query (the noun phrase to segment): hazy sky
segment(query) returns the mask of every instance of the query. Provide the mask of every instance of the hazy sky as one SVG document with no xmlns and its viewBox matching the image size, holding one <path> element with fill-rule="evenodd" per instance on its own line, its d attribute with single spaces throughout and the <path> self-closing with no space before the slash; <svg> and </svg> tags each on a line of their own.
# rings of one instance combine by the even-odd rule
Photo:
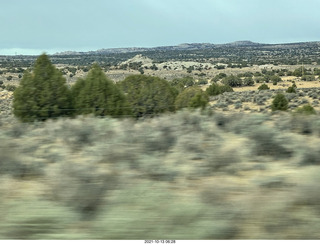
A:
<svg viewBox="0 0 320 244">
<path fill-rule="evenodd" d="M 215 43 L 224 43 L 242 40 L 250 40 L 255 42 L 270 43 L 298 42 L 303 41 L 320 41 L 320 19 L 319 14 L 320 0 L 0 0 L 0 54 L 39 54 L 44 51 L 50 53 L 69 50 L 84 51 L 118 47 L 149 47 L 198 42 Z"/>
</svg>

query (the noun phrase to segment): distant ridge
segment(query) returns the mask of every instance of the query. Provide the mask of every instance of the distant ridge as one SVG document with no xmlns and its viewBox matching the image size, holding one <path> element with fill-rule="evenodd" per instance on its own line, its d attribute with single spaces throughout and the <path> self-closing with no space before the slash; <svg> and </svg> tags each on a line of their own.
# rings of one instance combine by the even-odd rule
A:
<svg viewBox="0 0 320 244">
<path fill-rule="evenodd" d="M 320 42 L 302 42 L 294 43 L 272 44 L 266 44 L 253 42 L 248 40 L 238 41 L 224 44 L 198 43 L 185 43 L 177 45 L 171 46 L 163 46 L 147 48 L 140 47 L 118 48 L 98 49 L 100 50 L 84 52 L 68 51 L 56 53 L 53 55 L 77 55 L 100 54 L 106 54 L 127 53 L 137 52 L 156 51 L 171 51 L 178 50 L 176 51 L 193 50 L 197 50 L 214 48 L 229 47 L 260 47 L 287 48 L 300 46 L 313 45 L 320 45 Z"/>
<path fill-rule="evenodd" d="M 228 46 L 258 46 L 265 45 L 267 44 L 263 44 L 250 41 L 246 40 L 244 41 L 238 41 L 225 44 L 221 44 L 223 45 Z"/>
</svg>

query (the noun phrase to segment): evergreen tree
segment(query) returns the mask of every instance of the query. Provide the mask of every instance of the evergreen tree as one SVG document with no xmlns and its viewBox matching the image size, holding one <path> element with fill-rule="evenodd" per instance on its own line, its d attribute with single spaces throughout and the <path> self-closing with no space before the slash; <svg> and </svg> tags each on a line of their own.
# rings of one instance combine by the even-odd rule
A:
<svg viewBox="0 0 320 244">
<path fill-rule="evenodd" d="M 241 78 L 238 77 L 233 75 L 229 75 L 231 76 L 228 76 L 222 79 L 222 83 L 229 86 L 234 87 L 239 87 L 243 85 L 242 82 Z"/>
<path fill-rule="evenodd" d="M 92 113 L 97 116 L 104 116 L 108 115 L 118 117 L 116 116 L 131 115 L 131 110 L 129 105 L 125 96 L 115 84 L 109 79 L 107 77 L 98 64 L 94 64 L 92 68 L 85 79 L 78 79 L 75 84 L 72 88 L 72 94 L 74 106 L 77 114 L 87 114 Z"/>
<path fill-rule="evenodd" d="M 151 116 L 168 111 L 174 111 L 174 104 L 175 98 L 177 94 L 177 90 L 170 86 L 170 85 L 166 80 L 156 77 L 149 76 L 143 75 L 132 75 L 129 76 L 118 84 L 122 91 L 127 95 L 128 101 L 132 107 L 133 113 L 135 117 Z"/>
<path fill-rule="evenodd" d="M 272 102 L 272 103 L 271 107 L 272 111 L 280 110 L 282 111 L 286 111 L 288 108 L 288 101 L 284 94 L 280 93 L 278 93 L 275 97 L 273 101 Z"/>
<path fill-rule="evenodd" d="M 231 87 L 227 85 L 219 85 L 215 83 L 213 83 L 206 89 L 206 93 L 210 96 L 215 96 L 221 94 L 225 92 L 233 92 L 233 91 L 232 87 Z"/>
<path fill-rule="evenodd" d="M 14 92 L 13 111 L 14 115 L 24 122 L 33 121 L 42 121 L 51 118 L 70 115 L 72 112 L 72 106 L 71 95 L 66 83 L 66 81 L 58 69 L 57 70 L 51 62 L 46 54 L 43 54 L 36 60 L 33 72 L 25 72 L 19 87 Z"/>
<path fill-rule="evenodd" d="M 186 89 L 177 96 L 175 103 L 176 109 L 187 108 L 185 107 L 193 108 L 197 108 L 201 107 L 203 110 L 209 101 L 208 95 L 204 92 L 198 87 L 190 87 Z"/>
</svg>

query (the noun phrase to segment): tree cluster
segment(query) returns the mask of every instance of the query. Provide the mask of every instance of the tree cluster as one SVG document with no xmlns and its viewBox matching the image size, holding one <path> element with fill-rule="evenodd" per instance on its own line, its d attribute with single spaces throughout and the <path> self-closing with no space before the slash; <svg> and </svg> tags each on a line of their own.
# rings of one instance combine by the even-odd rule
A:
<svg viewBox="0 0 320 244">
<path fill-rule="evenodd" d="M 156 77 L 141 75 L 133 75 L 116 84 L 108 78 L 98 64 L 94 64 L 85 78 L 79 78 L 73 86 L 69 88 L 63 75 L 51 62 L 48 56 L 43 54 L 36 61 L 32 72 L 26 71 L 22 79 L 19 87 L 14 91 L 13 114 L 23 122 L 40 121 L 63 116 L 74 116 L 82 114 L 93 114 L 96 116 L 102 116 L 123 117 L 132 116 L 137 118 L 141 117 L 150 116 L 165 112 L 172 112 L 178 109 L 186 107 L 195 108 L 199 107 L 204 108 L 208 102 L 208 98 L 206 94 L 199 89 L 185 89 L 187 85 L 195 84 L 188 78 L 176 81 L 171 84 L 166 80 Z"/>
</svg>

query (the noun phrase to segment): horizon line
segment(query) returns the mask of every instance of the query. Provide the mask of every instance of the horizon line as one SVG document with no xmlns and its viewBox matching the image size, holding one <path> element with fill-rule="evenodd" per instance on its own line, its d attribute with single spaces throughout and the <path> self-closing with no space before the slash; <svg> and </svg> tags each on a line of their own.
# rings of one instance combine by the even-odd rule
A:
<svg viewBox="0 0 320 244">
<path fill-rule="evenodd" d="M 62 48 L 45 49 L 43 48 L 36 49 L 34 48 L 4 48 L 0 49 L 0 56 L 38 56 L 44 53 L 51 55 L 55 55 L 61 53 L 73 52 L 78 53 L 82 53 L 95 52 L 101 50 L 105 50 L 135 48 L 141 48 L 150 49 L 154 48 L 163 47 L 177 46 L 191 44 L 201 44 L 222 45 L 233 44 L 239 42 L 250 42 L 254 44 L 269 45 L 293 44 L 304 43 L 311 43 L 320 42 L 320 41 L 306 41 L 286 42 L 268 43 L 256 42 L 248 40 L 241 40 L 237 41 L 222 43 L 200 42 L 189 42 L 181 43 L 173 45 L 168 45 L 146 46 L 134 46 L 118 47 L 96 48 L 81 48 L 77 50 L 69 50 Z"/>
</svg>

